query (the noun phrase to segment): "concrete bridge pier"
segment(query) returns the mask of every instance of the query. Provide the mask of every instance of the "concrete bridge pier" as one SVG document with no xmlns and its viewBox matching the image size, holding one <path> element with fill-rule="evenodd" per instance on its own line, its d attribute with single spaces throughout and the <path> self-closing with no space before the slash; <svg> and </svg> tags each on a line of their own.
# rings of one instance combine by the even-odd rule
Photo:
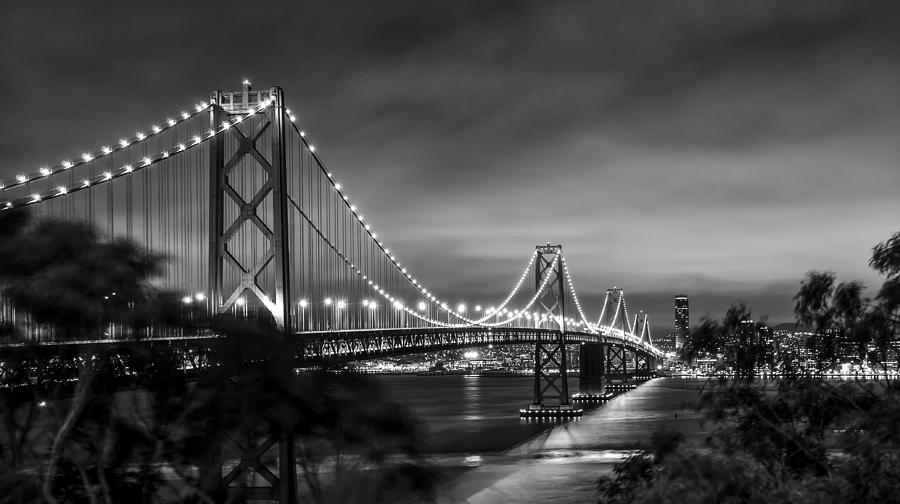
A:
<svg viewBox="0 0 900 504">
<path fill-rule="evenodd" d="M 580 345 L 580 360 L 581 364 L 579 378 L 579 392 L 574 398 L 578 400 L 603 397 L 606 372 L 606 347 L 599 343 L 584 343 Z"/>
</svg>

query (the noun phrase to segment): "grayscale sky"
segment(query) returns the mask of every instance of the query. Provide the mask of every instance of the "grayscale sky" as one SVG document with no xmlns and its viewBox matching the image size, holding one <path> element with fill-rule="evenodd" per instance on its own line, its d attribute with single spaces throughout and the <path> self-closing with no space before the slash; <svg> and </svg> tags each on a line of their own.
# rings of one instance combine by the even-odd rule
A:
<svg viewBox="0 0 900 504">
<path fill-rule="evenodd" d="M 866 267 L 871 247 L 900 229 L 900 2 L 816 1 L 451 2 L 419 1 L 291 2 L 16 2 L 5 6 L 0 23 L 0 118 L 0 176 L 6 177 L 102 144 L 204 98 L 212 88 L 236 88 L 245 76 L 260 86 L 279 84 L 327 163 L 397 255 L 417 276 L 443 296 L 488 299 L 508 290 L 536 243 L 561 242 L 588 310 L 599 310 L 601 293 L 614 285 L 625 288 L 630 308 L 646 307 L 656 334 L 672 328 L 672 296 L 684 292 L 692 298 L 692 320 L 707 313 L 718 316 L 737 298 L 776 322 L 791 320 L 792 296 L 807 269 L 833 269 L 841 279 L 860 279 L 873 288 L 880 280 Z"/>
</svg>

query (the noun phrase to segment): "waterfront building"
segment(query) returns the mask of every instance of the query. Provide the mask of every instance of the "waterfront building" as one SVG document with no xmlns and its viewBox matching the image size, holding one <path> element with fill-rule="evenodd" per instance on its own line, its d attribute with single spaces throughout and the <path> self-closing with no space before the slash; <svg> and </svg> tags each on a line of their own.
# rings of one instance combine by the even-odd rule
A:
<svg viewBox="0 0 900 504">
<path fill-rule="evenodd" d="M 675 340 L 675 349 L 680 351 L 689 336 L 689 303 L 687 295 L 680 295 L 675 297 L 675 322 L 674 326 Z"/>
<path fill-rule="evenodd" d="M 816 354 L 813 342 L 816 334 L 808 329 L 800 327 L 792 323 L 778 325 L 771 329 L 776 353 L 775 359 L 783 365 L 802 370 L 816 370 Z"/>
<path fill-rule="evenodd" d="M 656 336 L 655 335 L 653 343 L 661 350 L 668 353 L 676 351 L 675 336 L 675 332 L 670 332 L 664 335 Z"/>
</svg>

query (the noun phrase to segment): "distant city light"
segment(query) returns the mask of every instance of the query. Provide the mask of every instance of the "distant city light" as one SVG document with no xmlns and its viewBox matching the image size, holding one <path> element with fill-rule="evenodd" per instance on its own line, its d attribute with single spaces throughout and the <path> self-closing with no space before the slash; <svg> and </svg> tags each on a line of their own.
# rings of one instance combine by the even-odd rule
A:
<svg viewBox="0 0 900 504">
<path fill-rule="evenodd" d="M 478 358 L 479 355 L 477 351 L 471 350 L 466 352 L 465 351 L 464 356 L 465 358 L 470 360 Z"/>
<path fill-rule="evenodd" d="M 182 298 L 182 302 L 185 304 L 191 304 L 193 300 L 194 299 L 190 296 L 186 296 Z"/>
<path fill-rule="evenodd" d="M 425 311 L 427 307 L 427 305 L 424 301 L 420 301 L 417 307 L 419 311 Z"/>
</svg>

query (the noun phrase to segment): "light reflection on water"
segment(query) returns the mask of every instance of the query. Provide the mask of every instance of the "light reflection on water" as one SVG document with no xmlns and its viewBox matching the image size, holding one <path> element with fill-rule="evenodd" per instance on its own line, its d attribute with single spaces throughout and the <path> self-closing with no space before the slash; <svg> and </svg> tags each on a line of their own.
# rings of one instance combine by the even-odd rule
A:
<svg viewBox="0 0 900 504">
<path fill-rule="evenodd" d="M 471 456 L 466 456 L 462 464 L 469 467 L 476 467 L 482 464 L 482 457 L 479 455 L 469 455 Z"/>
<path fill-rule="evenodd" d="M 427 453 L 485 453 L 500 452 L 536 435 L 558 422 L 536 421 L 530 422 L 520 421 L 519 410 L 532 402 L 533 381 L 532 377 L 489 377 L 473 375 L 451 375 L 447 376 L 382 376 L 376 377 L 384 386 L 390 398 L 408 407 L 419 420 L 423 428 L 423 450 Z M 577 391 L 578 378 L 569 378 L 570 390 Z"/>
</svg>

